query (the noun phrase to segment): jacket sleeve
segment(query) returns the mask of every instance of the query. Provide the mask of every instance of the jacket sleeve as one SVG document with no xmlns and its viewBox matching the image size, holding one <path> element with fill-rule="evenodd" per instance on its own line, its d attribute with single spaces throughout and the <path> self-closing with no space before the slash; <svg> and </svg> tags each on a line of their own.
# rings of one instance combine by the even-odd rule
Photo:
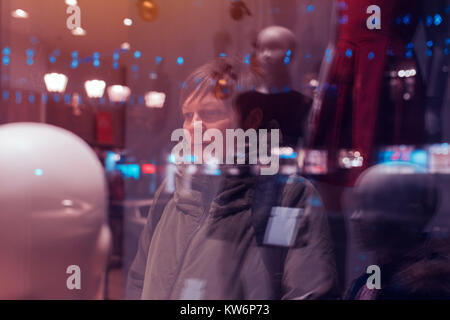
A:
<svg viewBox="0 0 450 320">
<path fill-rule="evenodd" d="M 153 234 L 167 203 L 170 198 L 170 195 L 164 193 L 165 187 L 165 183 L 163 183 L 155 194 L 154 202 L 149 212 L 145 226 L 141 233 L 137 253 L 129 271 L 126 284 L 125 298 L 131 300 L 136 300 L 141 299 L 141 296 L 144 283 L 148 252 Z"/>
<path fill-rule="evenodd" d="M 288 251 L 285 259 L 282 283 L 283 299 L 330 299 L 338 297 L 337 286 L 337 273 L 334 252 L 326 214 L 321 200 L 317 192 L 310 183 L 305 180 L 302 188 L 292 187 L 287 193 L 287 198 L 292 203 L 285 205 L 295 206 L 304 209 L 299 225 L 295 242 L 293 246 Z"/>
</svg>

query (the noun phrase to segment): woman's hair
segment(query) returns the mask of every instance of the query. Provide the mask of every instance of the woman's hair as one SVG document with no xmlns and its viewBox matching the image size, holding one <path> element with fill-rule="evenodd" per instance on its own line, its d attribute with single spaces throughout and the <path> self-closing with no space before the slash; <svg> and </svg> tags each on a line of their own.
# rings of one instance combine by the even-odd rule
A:
<svg viewBox="0 0 450 320">
<path fill-rule="evenodd" d="M 217 58 L 196 69 L 187 79 L 180 95 L 180 106 L 184 103 L 188 97 L 197 98 L 211 93 L 221 100 L 229 100 L 232 104 L 235 98 L 241 93 L 255 89 L 260 83 L 260 77 L 254 73 L 248 65 L 235 58 Z"/>
</svg>

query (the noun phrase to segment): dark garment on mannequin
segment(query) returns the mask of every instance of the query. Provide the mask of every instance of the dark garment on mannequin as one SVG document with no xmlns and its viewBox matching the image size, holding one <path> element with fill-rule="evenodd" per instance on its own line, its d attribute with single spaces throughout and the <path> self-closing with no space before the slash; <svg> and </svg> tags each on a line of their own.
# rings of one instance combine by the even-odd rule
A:
<svg viewBox="0 0 450 320">
<path fill-rule="evenodd" d="M 412 38 L 418 21 L 415 9 L 418 1 L 364 0 L 349 0 L 339 6 L 339 16 L 338 37 L 333 60 L 325 63 L 332 63 L 325 86 L 322 103 L 314 111 L 312 121 L 314 130 L 311 134 L 308 146 L 314 149 L 324 149 L 328 151 L 329 166 L 330 174 L 324 179 L 335 185 L 352 186 L 360 173 L 372 163 L 377 147 L 399 144 L 421 144 L 424 140 L 424 111 L 421 84 L 418 67 L 412 54 L 407 56 L 407 45 Z M 364 167 L 350 170 L 339 170 L 337 163 L 339 149 L 348 149 L 359 151 L 364 159 Z M 365 23 L 370 16 L 366 11 L 370 5 L 378 5 L 381 10 L 381 29 L 369 30 Z M 413 83 L 407 84 L 413 87 L 412 94 L 405 99 L 403 93 L 406 86 L 404 78 L 392 77 L 392 72 L 396 74 L 401 70 L 416 69 L 417 75 L 408 79 Z M 402 22 L 398 24 L 398 17 L 405 17 L 409 13 L 411 21 L 406 25 Z"/>
<path fill-rule="evenodd" d="M 238 97 L 237 103 L 243 108 L 243 118 L 245 118 L 246 108 L 259 107 L 263 110 L 263 121 L 264 123 L 262 127 L 266 128 L 268 123 L 269 126 L 274 123 L 280 129 L 282 136 L 281 146 L 289 146 L 294 148 L 303 142 L 305 134 L 306 124 L 311 105 L 311 99 L 296 91 L 292 90 L 288 90 L 284 92 L 266 94 L 255 91 L 245 93 Z"/>
</svg>

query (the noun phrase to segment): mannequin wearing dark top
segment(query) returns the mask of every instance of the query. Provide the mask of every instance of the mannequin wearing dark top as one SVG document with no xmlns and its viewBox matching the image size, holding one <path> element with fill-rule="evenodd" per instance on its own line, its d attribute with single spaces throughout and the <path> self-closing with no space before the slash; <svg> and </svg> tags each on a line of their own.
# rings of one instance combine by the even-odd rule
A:
<svg viewBox="0 0 450 320">
<path fill-rule="evenodd" d="M 255 91 L 247 93 L 242 97 L 241 101 L 245 105 L 256 104 L 264 110 L 265 120 L 280 129 L 282 136 L 281 146 L 289 146 L 294 148 L 300 145 L 304 138 L 306 122 L 310 108 L 311 100 L 307 97 L 298 92 L 291 89 L 291 79 L 289 67 L 294 57 L 296 43 L 294 34 L 289 30 L 283 27 L 277 26 L 271 26 L 262 30 L 257 36 L 254 66 L 255 70 L 261 75 L 263 80 L 261 85 Z"/>
</svg>

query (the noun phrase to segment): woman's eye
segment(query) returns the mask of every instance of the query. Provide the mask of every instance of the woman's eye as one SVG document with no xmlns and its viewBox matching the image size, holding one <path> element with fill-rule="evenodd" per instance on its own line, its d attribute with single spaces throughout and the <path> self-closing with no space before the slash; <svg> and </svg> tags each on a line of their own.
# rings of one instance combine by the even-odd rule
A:
<svg viewBox="0 0 450 320">
<path fill-rule="evenodd" d="M 184 113 L 183 116 L 185 120 L 189 120 L 192 119 L 193 115 L 193 113 Z"/>
<path fill-rule="evenodd" d="M 210 119 L 214 119 L 220 116 L 220 112 L 216 110 L 206 110 L 201 112 L 201 117 L 206 120 Z"/>
</svg>

